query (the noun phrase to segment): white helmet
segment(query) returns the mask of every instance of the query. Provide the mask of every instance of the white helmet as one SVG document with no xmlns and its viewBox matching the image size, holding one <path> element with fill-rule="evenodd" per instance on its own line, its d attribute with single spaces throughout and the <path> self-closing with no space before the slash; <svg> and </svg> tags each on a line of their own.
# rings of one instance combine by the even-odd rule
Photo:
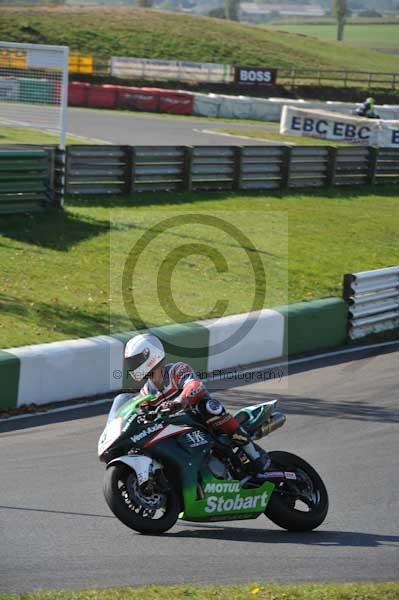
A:
<svg viewBox="0 0 399 600">
<path fill-rule="evenodd" d="M 134 381 L 138 382 L 144 379 L 165 357 L 165 352 L 161 341 L 154 335 L 150 333 L 136 335 L 128 341 L 125 350 L 125 358 L 127 371 Z"/>
</svg>

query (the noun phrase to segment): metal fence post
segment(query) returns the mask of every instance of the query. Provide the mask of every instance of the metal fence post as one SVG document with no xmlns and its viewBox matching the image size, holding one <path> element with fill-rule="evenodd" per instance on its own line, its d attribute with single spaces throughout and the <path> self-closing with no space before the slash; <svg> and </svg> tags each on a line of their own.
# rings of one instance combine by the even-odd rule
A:
<svg viewBox="0 0 399 600">
<path fill-rule="evenodd" d="M 371 185 L 375 185 L 376 180 L 377 168 L 378 157 L 379 153 L 379 149 L 376 147 L 369 147 L 369 151 L 368 174 L 368 183 Z"/>
<path fill-rule="evenodd" d="M 241 190 L 241 184 L 242 170 L 241 166 L 242 158 L 242 149 L 239 145 L 234 148 L 234 155 L 233 187 L 234 190 Z"/>
<path fill-rule="evenodd" d="M 192 172 L 193 158 L 194 152 L 193 147 L 187 145 L 184 149 L 183 180 L 183 189 L 190 192 L 192 191 Z"/>
<path fill-rule="evenodd" d="M 351 315 L 349 309 L 352 304 L 351 297 L 353 293 L 352 287 L 353 281 L 354 283 L 355 278 L 353 274 L 349 273 L 350 274 L 344 274 L 343 283 L 343 299 L 347 305 L 348 311 L 346 326 L 347 335 L 347 339 L 350 339 Z"/>
<path fill-rule="evenodd" d="M 133 192 L 134 182 L 135 153 L 134 147 L 130 146 L 126 146 L 125 149 L 126 158 L 125 175 L 125 193 L 129 194 Z"/>
<path fill-rule="evenodd" d="M 289 187 L 290 172 L 292 153 L 292 147 L 287 146 L 283 148 L 282 158 L 281 171 L 281 182 L 280 186 L 283 190 Z"/>
<path fill-rule="evenodd" d="M 58 146 L 55 150 L 53 167 L 54 171 L 53 175 L 54 195 L 54 203 L 60 208 L 64 208 L 65 193 L 68 191 L 68 146 L 63 150 Z"/>
<path fill-rule="evenodd" d="M 334 186 L 335 182 L 336 169 L 337 157 L 337 148 L 332 146 L 328 147 L 328 159 L 327 166 L 326 181 L 326 185 L 330 186 Z"/>
<path fill-rule="evenodd" d="M 350 298 L 353 293 L 352 288 L 352 284 L 355 279 L 354 275 L 351 273 L 347 273 L 349 274 L 344 274 L 343 283 L 343 298 L 345 302 L 349 305 L 350 303 Z"/>
<path fill-rule="evenodd" d="M 49 202 L 53 205 L 57 205 L 56 188 L 56 171 L 55 173 L 56 165 L 56 148 L 46 148 L 47 158 L 47 180 L 46 191 Z"/>
</svg>

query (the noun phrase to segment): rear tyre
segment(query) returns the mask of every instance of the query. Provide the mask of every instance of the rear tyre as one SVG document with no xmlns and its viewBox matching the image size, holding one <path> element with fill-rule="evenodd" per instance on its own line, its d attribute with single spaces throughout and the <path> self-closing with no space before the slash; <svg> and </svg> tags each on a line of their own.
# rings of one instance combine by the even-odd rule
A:
<svg viewBox="0 0 399 600">
<path fill-rule="evenodd" d="M 266 516 L 275 524 L 289 531 L 309 531 L 318 527 L 324 520 L 327 514 L 329 505 L 327 491 L 322 480 L 313 467 L 300 457 L 284 451 L 273 451 L 268 453 L 272 461 L 271 469 L 293 472 L 297 475 L 297 480 L 287 480 L 276 486 L 265 512 Z"/>
<path fill-rule="evenodd" d="M 139 486 L 135 472 L 122 463 L 116 463 L 108 468 L 105 472 L 103 490 L 107 504 L 116 517 L 128 527 L 138 532 L 146 534 L 159 534 L 168 530 L 176 523 L 179 512 L 179 501 L 176 493 L 170 486 L 167 490 L 160 488 L 155 479 L 144 486 Z"/>
</svg>

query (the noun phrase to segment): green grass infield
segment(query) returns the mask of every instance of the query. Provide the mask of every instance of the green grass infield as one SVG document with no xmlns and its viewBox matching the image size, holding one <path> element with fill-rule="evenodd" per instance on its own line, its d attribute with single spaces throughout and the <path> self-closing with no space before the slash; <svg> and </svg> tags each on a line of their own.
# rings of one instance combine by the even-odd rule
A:
<svg viewBox="0 0 399 600">
<path fill-rule="evenodd" d="M 350 146 L 350 143 L 338 142 L 307 136 L 299 136 L 280 134 L 278 131 L 278 125 L 276 125 L 275 131 L 271 130 L 254 129 L 250 128 L 236 128 L 232 127 L 226 128 L 212 128 L 212 130 L 216 132 L 228 134 L 233 136 L 254 138 L 270 142 L 276 142 L 286 144 L 316 146 L 324 146 L 328 145 L 336 147 L 343 146 Z"/>
<path fill-rule="evenodd" d="M 0 216 L 0 345 L 3 348 L 133 330 L 143 321 L 150 326 L 201 319 L 251 310 L 254 291 L 253 251 L 244 239 L 232 239 L 229 232 L 213 227 L 214 216 L 218 216 L 246 235 L 256 251 L 258 262 L 254 269 L 263 268 L 267 276 L 264 308 L 341 295 L 343 274 L 398 264 L 399 251 L 398 236 L 399 218 L 397 186 L 375 188 L 357 187 L 282 193 L 251 192 L 142 193 L 131 196 L 94 196 L 90 198 L 68 197 L 65 211 L 52 210 L 41 214 Z M 140 318 L 126 317 L 116 276 L 123 271 L 129 251 L 138 256 L 138 241 L 153 227 L 154 238 L 139 256 L 132 287 Z M 161 230 L 165 219 L 188 218 L 194 214 L 203 215 L 211 225 L 185 224 L 181 230 Z M 169 303 L 172 296 L 183 316 Z M 202 256 L 205 245 L 209 256 Z"/>
<path fill-rule="evenodd" d="M 6 144 L 46 144 L 59 144 L 60 140 L 60 135 L 46 131 L 27 127 L 19 127 L 0 125 L 0 146 Z M 92 144 L 97 142 L 84 137 L 68 135 L 66 139 L 66 144 Z"/>
<path fill-rule="evenodd" d="M 253 598 L 259 600 L 399 600 L 399 583 L 337 584 L 294 584 L 286 585 L 262 583 L 251 583 L 246 585 L 233 586 L 151 586 L 132 588 L 115 588 L 103 590 L 89 589 L 81 591 L 44 591 L 14 595 L 10 594 L 0 594 L 0 600 L 185 600 L 191 598 L 197 600 L 249 600 Z"/>
</svg>

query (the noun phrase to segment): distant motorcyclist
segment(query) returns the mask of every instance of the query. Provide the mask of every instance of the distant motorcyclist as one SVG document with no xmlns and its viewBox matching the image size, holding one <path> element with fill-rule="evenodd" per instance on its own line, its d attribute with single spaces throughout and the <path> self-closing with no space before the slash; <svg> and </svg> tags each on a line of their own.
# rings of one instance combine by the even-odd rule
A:
<svg viewBox="0 0 399 600">
<path fill-rule="evenodd" d="M 148 333 L 136 335 L 128 341 L 125 350 L 125 358 L 128 375 L 136 382 L 147 380 L 141 390 L 141 394 L 156 396 L 153 400 L 143 402 L 140 406 L 145 409 L 157 408 L 160 406 L 171 409 L 182 410 L 190 408 L 198 413 L 210 431 L 216 434 L 225 434 L 230 437 L 234 446 L 241 446 L 255 471 L 259 472 L 267 468 L 270 462 L 267 454 L 258 446 L 253 443 L 246 432 L 242 430 L 237 420 L 227 411 L 219 400 L 212 398 L 199 378 L 190 366 L 183 362 L 165 364 L 165 353 L 162 343 L 155 335 Z"/>
<path fill-rule="evenodd" d="M 375 108 L 375 102 L 374 98 L 370 97 L 368 97 L 355 111 L 358 116 L 360 116 L 368 118 L 379 118 L 379 115 L 376 113 Z"/>
</svg>

